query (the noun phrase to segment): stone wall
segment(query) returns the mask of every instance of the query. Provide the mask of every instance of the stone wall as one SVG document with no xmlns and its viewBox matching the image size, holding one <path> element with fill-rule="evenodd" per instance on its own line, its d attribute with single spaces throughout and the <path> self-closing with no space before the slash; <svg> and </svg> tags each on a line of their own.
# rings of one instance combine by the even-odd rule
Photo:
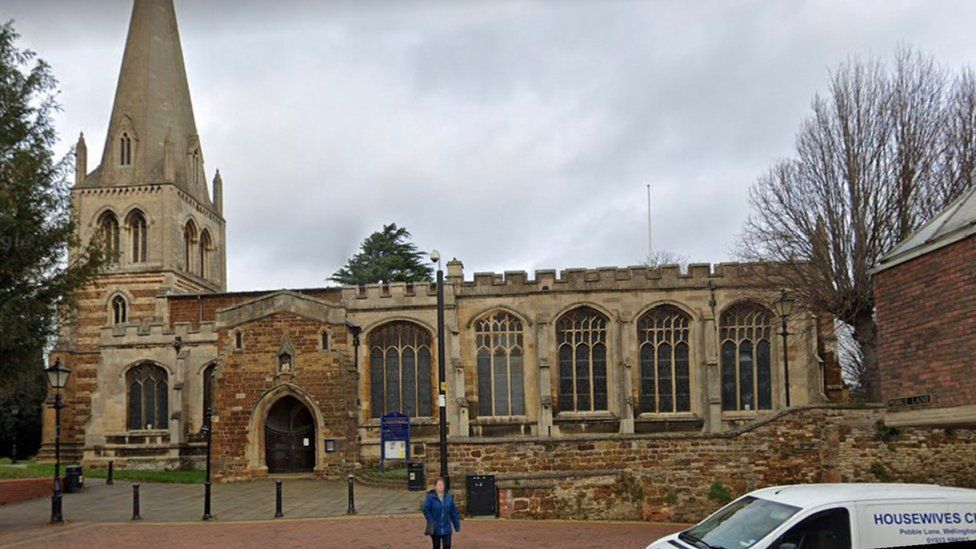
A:
<svg viewBox="0 0 976 549">
<path fill-rule="evenodd" d="M 733 497 L 765 486 L 820 482 L 917 482 L 976 487 L 976 430 L 912 429 L 895 430 L 883 426 L 883 409 L 828 406 L 811 406 L 779 412 L 731 432 L 712 434 L 669 433 L 640 435 L 573 436 L 550 439 L 474 439 L 449 443 L 449 457 L 454 490 L 463 490 L 465 474 L 496 474 L 501 515 L 514 518 L 625 519 L 696 521 Z M 435 471 L 439 458 L 437 445 L 429 445 L 427 461 Z"/>
</svg>

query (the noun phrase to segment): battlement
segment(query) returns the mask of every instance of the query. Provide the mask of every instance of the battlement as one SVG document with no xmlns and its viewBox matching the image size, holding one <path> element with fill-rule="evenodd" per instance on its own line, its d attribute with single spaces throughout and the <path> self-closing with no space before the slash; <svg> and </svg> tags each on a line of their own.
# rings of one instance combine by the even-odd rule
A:
<svg viewBox="0 0 976 549">
<path fill-rule="evenodd" d="M 436 283 L 421 283 L 412 283 L 370 284 L 371 285 L 342 287 L 341 292 L 342 302 L 348 306 L 354 308 L 370 307 L 373 303 L 384 306 L 431 304 L 436 304 Z M 445 282 L 445 300 L 453 300 L 453 287 Z"/>
<path fill-rule="evenodd" d="M 101 328 L 101 344 L 102 348 L 134 345 L 147 346 L 159 345 L 172 346 L 175 337 L 180 336 L 185 344 L 204 343 L 211 343 L 216 341 L 216 329 L 213 321 L 206 321 L 198 323 L 178 322 L 172 327 L 161 321 L 137 323 Z"/>
<path fill-rule="evenodd" d="M 756 285 L 775 265 L 762 263 L 721 263 L 716 265 L 706 264 L 691 264 L 683 271 L 679 265 L 668 265 L 652 268 L 646 266 L 614 267 L 604 267 L 592 269 L 576 268 L 566 269 L 559 272 L 552 270 L 536 270 L 532 279 L 526 271 L 507 271 L 503 273 L 475 273 L 472 280 L 465 280 L 462 284 L 460 295 L 495 293 L 520 293 L 554 291 L 605 290 L 624 289 L 660 289 L 718 287 L 735 287 Z"/>
</svg>

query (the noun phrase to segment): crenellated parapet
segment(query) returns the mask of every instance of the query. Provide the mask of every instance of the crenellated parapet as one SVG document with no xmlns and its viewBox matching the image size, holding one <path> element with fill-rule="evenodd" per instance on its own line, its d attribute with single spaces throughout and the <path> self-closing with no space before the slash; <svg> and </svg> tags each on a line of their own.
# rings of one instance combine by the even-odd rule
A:
<svg viewBox="0 0 976 549">
<path fill-rule="evenodd" d="M 436 306 L 437 293 L 435 283 L 393 283 L 389 284 L 376 284 L 341 288 L 341 300 L 344 306 L 353 310 L 362 309 Z M 445 284 L 445 301 L 450 304 L 454 299 L 454 290 L 451 284 Z"/>
<path fill-rule="evenodd" d="M 663 290 L 712 287 L 721 288 L 750 287 L 765 279 L 774 266 L 767 264 L 741 263 L 722 263 L 717 265 L 705 264 L 691 264 L 684 270 L 678 265 L 666 265 L 654 268 L 643 266 L 619 267 L 607 267 L 591 269 L 573 268 L 560 271 L 550 270 L 537 270 L 531 279 L 526 271 L 507 271 L 503 273 L 475 273 L 472 280 L 466 280 L 460 285 L 459 297 L 498 294 L 513 294 L 567 291 Z"/>
<path fill-rule="evenodd" d="M 172 328 L 166 323 L 158 321 L 143 323 L 133 323 L 102 328 L 100 336 L 100 346 L 104 349 L 116 347 L 135 347 L 150 348 L 158 346 L 172 347 L 174 341 L 177 336 L 181 337 L 184 345 L 205 344 L 214 344 L 217 340 L 217 329 L 214 321 L 205 321 L 198 324 L 192 324 L 188 322 L 176 322 Z"/>
</svg>

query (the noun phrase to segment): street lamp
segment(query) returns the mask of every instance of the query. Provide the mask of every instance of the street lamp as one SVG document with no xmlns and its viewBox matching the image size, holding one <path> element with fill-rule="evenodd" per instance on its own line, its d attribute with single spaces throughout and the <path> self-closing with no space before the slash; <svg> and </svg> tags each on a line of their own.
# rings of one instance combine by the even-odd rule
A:
<svg viewBox="0 0 976 549">
<path fill-rule="evenodd" d="M 51 518 L 52 523 L 63 523 L 61 482 L 60 475 L 60 456 L 61 410 L 64 406 L 61 397 L 61 390 L 65 388 L 70 373 L 70 369 L 61 365 L 59 357 L 54 364 L 45 369 L 50 386 L 55 390 L 55 398 L 53 406 L 55 410 L 55 456 L 56 460 L 55 467 L 53 488 Z"/>
<path fill-rule="evenodd" d="M 790 389 L 787 338 L 789 334 L 787 330 L 787 324 L 788 318 L 792 315 L 795 304 L 795 300 L 783 289 L 779 297 L 773 303 L 777 313 L 780 317 L 782 330 L 780 334 L 782 337 L 784 373 L 784 377 L 786 393 L 786 397 L 785 401 L 786 407 L 790 407 Z"/>
<path fill-rule="evenodd" d="M 430 254 L 431 261 L 437 264 L 436 281 L 437 292 L 438 368 L 439 435 L 440 457 L 440 476 L 445 479 L 445 488 L 450 489 L 450 479 L 448 471 L 447 440 L 447 419 L 446 404 L 447 398 L 446 391 L 447 385 L 446 381 L 445 320 L 444 285 L 444 279 L 440 253 L 434 249 Z"/>
</svg>

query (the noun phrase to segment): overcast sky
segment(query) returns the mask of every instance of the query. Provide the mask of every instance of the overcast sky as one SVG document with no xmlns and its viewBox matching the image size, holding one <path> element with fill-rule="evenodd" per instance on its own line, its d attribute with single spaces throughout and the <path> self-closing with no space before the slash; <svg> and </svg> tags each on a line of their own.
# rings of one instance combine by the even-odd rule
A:
<svg viewBox="0 0 976 549">
<path fill-rule="evenodd" d="M 466 272 L 633 265 L 647 257 L 645 184 L 652 184 L 654 245 L 699 262 L 732 260 L 736 236 L 748 212 L 747 189 L 775 159 L 790 154 L 794 135 L 816 92 L 824 88 L 829 70 L 848 56 L 890 56 L 899 43 L 915 46 L 954 68 L 976 60 L 976 2 L 642 2 L 599 0 L 409 2 L 402 0 L 342 2 L 176 0 L 176 5 L 197 123 L 210 175 L 219 167 L 225 183 L 225 216 L 228 222 L 228 280 L 230 290 L 320 286 L 370 232 L 391 221 L 408 227 L 420 247 L 463 260 Z M 0 16 L 14 19 L 25 44 L 49 62 L 61 81 L 63 112 L 57 117 L 65 151 L 83 130 L 89 142 L 89 168 L 98 165 L 132 6 L 130 0 L 2 0 Z"/>
</svg>

